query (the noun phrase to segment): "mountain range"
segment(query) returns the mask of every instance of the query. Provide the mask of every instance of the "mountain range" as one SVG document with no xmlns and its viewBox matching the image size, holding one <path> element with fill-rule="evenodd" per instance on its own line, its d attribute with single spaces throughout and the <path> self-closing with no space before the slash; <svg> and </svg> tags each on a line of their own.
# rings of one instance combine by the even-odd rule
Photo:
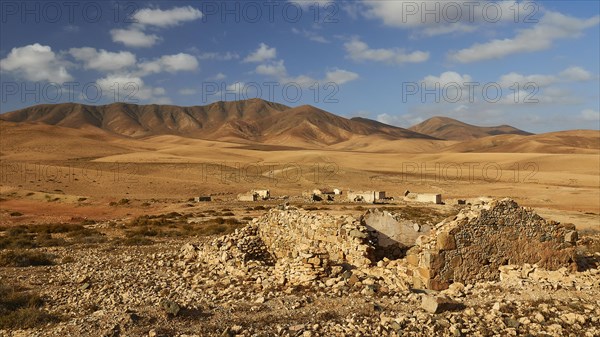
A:
<svg viewBox="0 0 600 337">
<path fill-rule="evenodd" d="M 175 135 L 199 139 L 262 143 L 276 143 L 297 142 L 327 145 L 337 144 L 361 136 L 376 136 L 383 139 L 469 140 L 498 134 L 531 135 L 529 133 L 507 125 L 495 127 L 480 127 L 443 117 L 435 117 L 407 129 L 360 117 L 348 119 L 308 105 L 292 107 L 259 99 L 249 99 L 240 101 L 218 102 L 203 106 L 183 107 L 171 105 L 142 105 L 119 103 L 95 106 L 72 103 L 38 105 L 10 112 L 0 115 L 1 120 L 19 123 L 45 124 L 77 129 L 86 129 L 95 128 L 119 135 L 136 138 L 161 135 Z"/>
</svg>

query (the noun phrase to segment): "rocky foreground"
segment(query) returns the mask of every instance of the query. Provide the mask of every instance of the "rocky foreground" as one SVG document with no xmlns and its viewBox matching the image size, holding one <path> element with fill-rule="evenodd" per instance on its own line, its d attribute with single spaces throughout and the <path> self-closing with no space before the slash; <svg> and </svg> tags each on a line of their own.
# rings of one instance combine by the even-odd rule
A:
<svg viewBox="0 0 600 337">
<path fill-rule="evenodd" d="M 600 336 L 600 271 L 594 267 L 582 272 L 568 273 L 564 270 L 549 272 L 530 266 L 503 266 L 500 281 L 465 286 L 455 283 L 450 289 L 440 292 L 411 289 L 386 291 L 378 278 L 360 271 L 335 274 L 326 279 L 318 279 L 303 287 L 282 285 L 276 277 L 275 267 L 264 263 L 249 263 L 234 276 L 219 263 L 214 264 L 199 262 L 191 254 L 197 253 L 193 245 L 182 245 L 176 241 L 167 241 L 152 246 L 128 247 L 116 250 L 101 246 L 87 249 L 48 248 L 44 250 L 71 262 L 50 266 L 2 269 L 2 281 L 12 280 L 37 291 L 46 299 L 45 309 L 62 318 L 59 322 L 33 329 L 0 331 L 1 336 L 358 336 L 380 335 L 399 336 L 509 336 L 513 335 L 556 336 Z M 380 261 L 381 268 L 395 261 Z M 228 240 L 218 239 L 209 244 Z"/>
<path fill-rule="evenodd" d="M 597 233 L 578 237 L 578 272 L 565 267 L 550 271 L 533 264 L 502 265 L 497 268 L 497 279 L 464 284 L 455 281 L 442 291 L 417 289 L 412 282 L 410 262 L 405 259 L 383 259 L 351 267 L 331 263 L 330 257 L 301 246 L 292 256 L 272 254 L 261 236 L 273 232 L 261 227 L 264 221 L 276 225 L 283 212 L 274 210 L 260 220 L 255 220 L 229 234 L 204 237 L 164 237 L 149 245 L 116 245 L 110 242 L 34 248 L 29 250 L 51 255 L 55 264 L 26 267 L 0 267 L 0 284 L 25 293 L 37 293 L 41 300 L 41 309 L 49 315 L 44 324 L 27 328 L 19 326 L 0 330 L 0 336 L 517 336 L 600 336 L 600 252 L 585 247 L 598 247 L 599 238 Z M 351 242 L 367 242 L 364 226 L 350 218 L 341 216 L 341 229 Z M 309 218 L 312 224 L 329 218 L 309 213 L 291 213 L 302 222 Z M 291 246 L 268 242 L 269 247 L 277 247 L 279 253 Z M 92 228 L 112 228 L 114 224 L 93 224 Z M 6 324 L 6 316 L 0 317 L 0 324 Z M 361 261 L 363 255 L 355 255 L 355 261 Z M 359 244 L 354 250 L 363 251 Z"/>
</svg>

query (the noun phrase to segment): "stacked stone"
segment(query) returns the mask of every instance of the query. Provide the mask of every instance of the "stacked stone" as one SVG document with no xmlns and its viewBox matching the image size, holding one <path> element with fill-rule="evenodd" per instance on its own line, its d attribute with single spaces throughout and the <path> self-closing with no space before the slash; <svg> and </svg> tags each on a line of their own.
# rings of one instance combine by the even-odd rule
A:
<svg viewBox="0 0 600 337">
<path fill-rule="evenodd" d="M 258 229 L 256 225 L 249 225 L 237 230 L 234 233 L 216 238 L 202 248 L 204 249 L 197 250 L 197 255 L 198 261 L 209 264 L 216 265 L 223 265 L 229 270 L 234 271 L 241 267 L 246 267 L 249 265 L 272 265 L 274 261 L 260 238 L 256 235 Z M 185 252 L 192 249 L 184 246 L 182 249 L 188 257 L 191 254 Z"/>
<path fill-rule="evenodd" d="M 431 235 L 418 237 L 416 245 L 407 252 L 407 260 L 413 279 L 413 286 L 417 288 L 425 288 L 438 290 L 445 289 L 453 282 L 472 283 L 499 279 L 498 267 L 508 264 L 536 264 L 544 269 L 555 270 L 561 267 L 576 268 L 574 247 L 577 235 L 573 225 L 565 225 L 552 221 L 546 221 L 530 209 L 519 207 L 517 203 L 509 198 L 498 201 L 493 201 L 488 204 L 476 205 L 464 209 L 453 219 L 439 223 Z"/>
<path fill-rule="evenodd" d="M 310 285 L 313 281 L 322 279 L 328 277 L 330 273 L 329 255 L 325 252 L 321 253 L 316 253 L 302 252 L 295 258 L 287 258 L 279 259 L 276 263 L 274 271 L 282 283 L 294 285 L 302 285 L 306 286 Z"/>
<path fill-rule="evenodd" d="M 328 256 L 325 258 L 333 264 L 347 264 L 354 267 L 370 266 L 373 257 L 374 247 L 366 227 L 361 225 L 360 221 L 350 216 L 336 216 L 319 213 L 315 214 L 299 210 L 282 210 L 272 209 L 263 218 L 257 219 L 252 223 L 258 226 L 258 235 L 264 242 L 268 250 L 278 259 L 302 260 L 304 254 L 313 254 L 313 262 L 317 262 L 316 257 L 322 260 L 319 256 Z M 311 262 L 307 264 L 317 264 Z"/>
</svg>

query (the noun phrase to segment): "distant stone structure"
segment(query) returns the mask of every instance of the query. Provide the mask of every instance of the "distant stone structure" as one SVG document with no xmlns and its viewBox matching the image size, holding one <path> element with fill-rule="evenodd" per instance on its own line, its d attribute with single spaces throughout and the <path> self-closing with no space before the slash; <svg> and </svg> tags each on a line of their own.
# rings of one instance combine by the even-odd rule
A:
<svg viewBox="0 0 600 337">
<path fill-rule="evenodd" d="M 377 200 L 381 200 L 385 199 L 385 191 L 350 191 L 347 193 L 349 202 L 358 202 L 373 203 L 377 201 Z"/>
<path fill-rule="evenodd" d="M 237 200 L 240 201 L 244 201 L 246 202 L 251 201 L 249 202 L 257 201 L 259 197 L 257 193 L 252 192 L 248 192 L 246 193 L 242 193 L 237 195 Z"/>
<path fill-rule="evenodd" d="M 577 235 L 573 225 L 565 225 L 552 221 L 546 221 L 530 209 L 521 207 L 510 198 L 464 208 L 454 218 L 443 221 L 437 225 L 432 233 L 418 238 L 416 246 L 407 251 L 407 258 L 413 278 L 413 287 L 439 290 L 444 289 L 454 282 L 469 283 L 498 279 L 500 266 L 510 264 L 536 264 L 542 268 L 553 270 L 563 267 L 576 268 L 575 257 L 575 243 Z"/>
<path fill-rule="evenodd" d="M 257 194 L 258 198 L 260 198 L 264 200 L 266 200 L 270 198 L 270 190 L 266 189 L 255 189 L 250 192 L 256 194 Z"/>
<path fill-rule="evenodd" d="M 427 203 L 442 204 L 442 195 L 440 194 L 424 193 L 415 193 L 408 191 L 406 191 L 404 195 L 404 200 L 407 201 L 420 202 Z"/>
</svg>

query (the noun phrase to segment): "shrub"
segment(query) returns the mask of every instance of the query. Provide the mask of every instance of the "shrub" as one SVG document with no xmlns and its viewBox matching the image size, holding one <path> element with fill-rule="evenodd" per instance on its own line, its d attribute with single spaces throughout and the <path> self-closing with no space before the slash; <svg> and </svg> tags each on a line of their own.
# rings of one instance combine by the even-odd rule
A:
<svg viewBox="0 0 600 337">
<path fill-rule="evenodd" d="M 150 245 L 154 244 L 154 241 L 144 237 L 140 236 L 133 236 L 123 239 L 119 239 L 115 240 L 115 243 L 127 246 L 137 246 Z"/>
<path fill-rule="evenodd" d="M 53 265 L 53 256 L 49 254 L 41 252 L 30 251 L 24 250 L 25 251 L 18 250 L 16 251 L 8 251 L 0 255 L 0 266 L 9 267 L 23 267 L 34 266 Z"/>
<path fill-rule="evenodd" d="M 58 321 L 58 318 L 40 309 L 43 303 L 42 299 L 36 294 L 19 289 L 15 287 L 10 287 L 0 283 L 0 329 L 25 329 L 45 325 L 45 324 Z"/>
</svg>

